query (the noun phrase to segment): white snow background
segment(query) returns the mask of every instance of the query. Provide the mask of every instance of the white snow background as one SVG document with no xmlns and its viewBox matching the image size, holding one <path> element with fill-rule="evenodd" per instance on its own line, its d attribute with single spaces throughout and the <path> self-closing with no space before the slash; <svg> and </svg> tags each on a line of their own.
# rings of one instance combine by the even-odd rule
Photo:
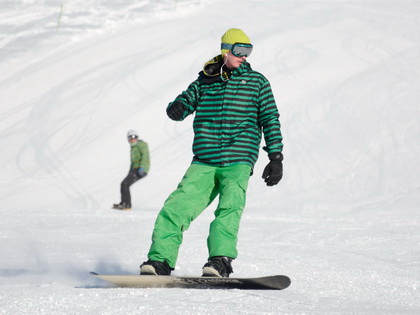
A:
<svg viewBox="0 0 420 315">
<path fill-rule="evenodd" d="M 0 251 L 0 314 L 420 314 L 420 174 L 419 170 L 420 142 L 420 1 L 335 0 L 289 1 L 157 0 L 1 0 L 0 11 Z M 181 123 L 171 121 L 165 114 L 166 106 L 195 79 L 203 64 L 219 52 L 220 36 L 230 27 L 242 28 L 249 36 L 256 48 L 247 61 L 270 80 L 280 112 L 284 142 L 284 177 L 278 186 L 267 188 L 260 176 L 268 160 L 262 150 L 249 186 L 248 197 L 239 235 L 239 256 L 234 262 L 234 276 L 243 277 L 286 273 L 292 280 L 292 285 L 283 291 L 203 290 L 181 289 L 115 289 L 90 276 L 89 272 L 136 274 L 146 257 L 155 218 L 165 199 L 175 188 L 191 161 L 192 117 Z M 149 145 L 152 165 L 149 176 L 132 186 L 133 210 L 128 212 L 111 211 L 110 206 L 119 201 L 119 185 L 129 168 L 129 148 L 125 133 L 133 127 Z M 206 237 L 216 202 L 191 225 L 185 235 L 174 275 L 199 275 L 207 258 Z"/>
</svg>

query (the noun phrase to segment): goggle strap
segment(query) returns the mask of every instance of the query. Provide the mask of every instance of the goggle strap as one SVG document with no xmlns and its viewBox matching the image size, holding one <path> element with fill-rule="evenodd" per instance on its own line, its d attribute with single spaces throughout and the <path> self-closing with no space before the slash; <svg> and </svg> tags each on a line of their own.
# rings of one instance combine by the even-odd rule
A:
<svg viewBox="0 0 420 315">
<path fill-rule="evenodd" d="M 231 50 L 231 49 L 233 45 L 231 44 L 225 43 L 221 43 L 221 49 L 224 49 Z"/>
</svg>

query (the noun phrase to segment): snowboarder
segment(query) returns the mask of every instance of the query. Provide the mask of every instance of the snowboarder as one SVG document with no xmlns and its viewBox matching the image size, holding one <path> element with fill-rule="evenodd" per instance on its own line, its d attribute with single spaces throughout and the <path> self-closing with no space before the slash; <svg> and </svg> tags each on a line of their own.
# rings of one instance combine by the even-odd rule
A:
<svg viewBox="0 0 420 315">
<path fill-rule="evenodd" d="M 123 210 L 131 210 L 132 205 L 131 202 L 130 186 L 148 174 L 150 166 L 149 152 L 147 143 L 139 139 L 137 131 L 133 130 L 129 130 L 127 134 L 128 141 L 131 147 L 131 162 L 130 169 L 128 174 L 121 183 L 120 189 L 121 193 L 121 203 L 112 205 L 114 209 Z"/>
<path fill-rule="evenodd" d="M 241 29 L 232 28 L 226 31 L 221 39 L 221 54 L 208 61 L 194 82 L 172 102 L 167 106 L 166 113 L 172 120 L 181 121 L 195 112 L 194 122 L 193 159 L 178 187 L 167 199 L 156 220 L 147 261 L 140 266 L 140 275 L 169 275 L 175 266 L 184 231 L 188 229 L 191 222 L 219 195 L 219 201 L 207 240 L 208 252 L 208 259 L 203 268 L 203 276 L 228 277 L 233 271 L 231 263 L 237 256 L 237 238 L 241 216 L 244 209 L 248 182 L 258 157 L 261 138 L 263 132 L 266 145 L 263 149 L 268 153 L 269 162 L 262 174 L 267 186 L 277 185 L 283 174 L 282 135 L 280 129 L 279 114 L 269 82 L 262 74 L 253 70 L 247 60 L 254 48 L 249 38 Z"/>
</svg>

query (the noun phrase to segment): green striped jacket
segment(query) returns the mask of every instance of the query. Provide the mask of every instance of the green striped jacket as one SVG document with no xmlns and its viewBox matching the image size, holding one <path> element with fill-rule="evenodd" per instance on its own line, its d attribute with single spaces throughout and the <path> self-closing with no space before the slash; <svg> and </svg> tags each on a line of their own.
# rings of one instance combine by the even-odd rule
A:
<svg viewBox="0 0 420 315">
<path fill-rule="evenodd" d="M 235 164 L 246 164 L 253 167 L 258 157 L 261 139 L 263 132 L 266 145 L 263 149 L 269 154 L 281 152 L 283 147 L 279 119 L 279 115 L 269 81 L 260 73 L 252 70 L 248 62 L 243 62 L 240 67 L 231 72 L 227 69 L 222 73 L 230 79 L 222 80 L 220 74 L 208 70 L 220 69 L 222 64 L 221 54 L 205 65 L 204 71 L 200 72 L 198 78 L 168 106 L 180 101 L 186 109 L 181 120 L 195 112 L 193 127 L 195 136 L 193 143 L 193 163 L 200 163 L 218 166 L 227 166 Z"/>
</svg>

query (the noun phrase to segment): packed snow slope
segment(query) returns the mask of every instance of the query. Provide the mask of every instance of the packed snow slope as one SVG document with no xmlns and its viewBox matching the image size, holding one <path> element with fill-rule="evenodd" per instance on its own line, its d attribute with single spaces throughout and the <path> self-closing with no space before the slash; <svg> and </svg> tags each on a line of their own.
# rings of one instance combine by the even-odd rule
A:
<svg viewBox="0 0 420 315">
<path fill-rule="evenodd" d="M 419 169 L 420 143 L 420 40 L 420 1 L 328 0 L 299 1 L 179 0 L 154 1 L 76 0 L 5 0 L 0 7 L 0 161 L 2 172 L 0 182 L 0 314 L 278 314 L 287 313 L 310 314 L 420 314 L 420 173 Z M 284 139 L 284 177 L 278 186 L 267 188 L 260 176 L 268 160 L 263 149 L 250 182 L 239 238 L 239 256 L 234 263 L 234 277 L 286 274 L 292 279 L 291 287 L 283 291 L 196 290 L 182 289 L 115 289 L 89 276 L 88 272 L 138 274 L 138 265 L 146 259 L 154 220 L 165 199 L 176 186 L 191 161 L 192 116 L 182 122 L 172 122 L 165 114 L 165 107 L 195 79 L 205 62 L 219 53 L 220 37 L 230 27 L 242 28 L 250 37 L 255 47 L 247 61 L 270 80 L 278 104 Z M 132 187 L 134 209 L 128 213 L 111 210 L 109 206 L 119 201 L 119 185 L 129 168 L 129 148 L 125 134 L 135 128 L 149 145 L 151 153 L 151 173 Z M 215 207 L 214 203 L 186 231 L 174 275 L 199 275 L 207 256 L 206 237 Z"/>
</svg>

